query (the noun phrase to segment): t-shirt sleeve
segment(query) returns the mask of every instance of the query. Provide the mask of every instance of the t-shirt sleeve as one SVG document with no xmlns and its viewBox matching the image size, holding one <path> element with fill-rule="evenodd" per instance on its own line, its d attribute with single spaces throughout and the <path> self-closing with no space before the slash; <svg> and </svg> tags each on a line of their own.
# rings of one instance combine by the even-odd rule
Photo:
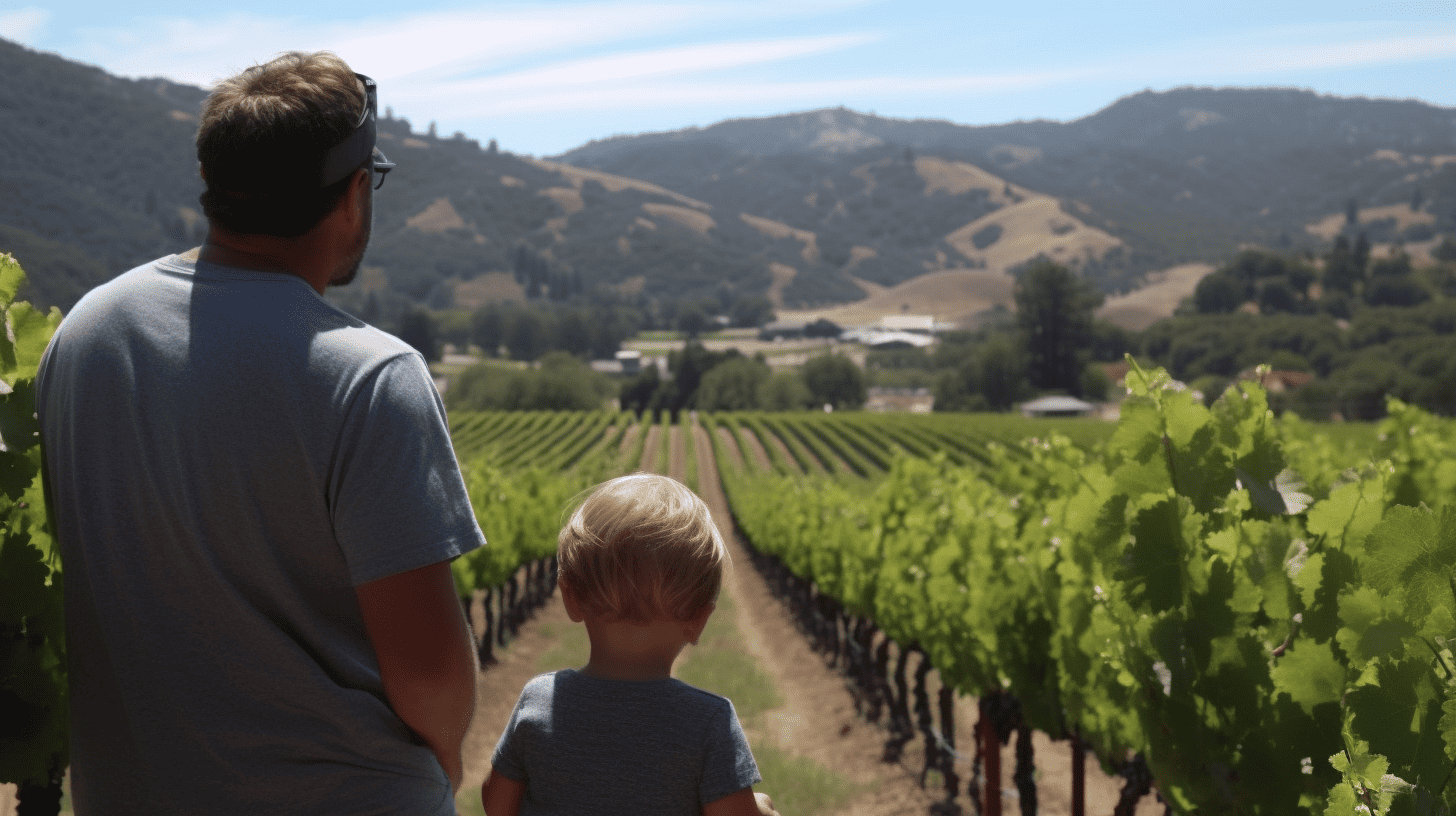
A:
<svg viewBox="0 0 1456 816">
<path fill-rule="evenodd" d="M 724 704 L 715 714 L 708 730 L 703 775 L 699 793 L 700 807 L 723 797 L 762 781 L 746 737 L 730 701 L 725 699 Z"/>
<path fill-rule="evenodd" d="M 331 484 L 331 508 L 335 537 L 342 549 L 352 584 L 357 585 L 457 557 L 486 543 L 475 518 L 452 446 L 443 405 L 421 357 L 404 353 L 388 360 L 364 383 L 351 401 L 340 435 Z"/>
<path fill-rule="evenodd" d="M 517 727 L 531 690 L 529 685 L 523 691 L 493 752 L 491 762 L 495 771 L 514 781 L 523 783 L 527 780 L 525 764 L 517 735 Z"/>
</svg>

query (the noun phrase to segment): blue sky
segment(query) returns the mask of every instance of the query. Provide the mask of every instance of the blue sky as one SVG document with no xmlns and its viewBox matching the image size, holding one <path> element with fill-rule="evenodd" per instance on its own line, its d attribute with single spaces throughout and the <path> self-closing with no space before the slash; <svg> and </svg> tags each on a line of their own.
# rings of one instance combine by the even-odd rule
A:
<svg viewBox="0 0 1456 816">
<path fill-rule="evenodd" d="M 932 0 L 689 0 L 678 2 L 580 0 L 472 4 L 435 0 L 405 4 L 364 0 L 345 5 L 254 0 L 236 11 L 166 0 L 133 5 L 87 0 L 0 0 L 0 36 L 131 77 L 160 76 L 203 86 L 282 50 L 330 49 L 379 82 L 381 101 L 422 131 L 433 120 L 442 136 L 457 131 L 515 152 L 546 156 L 613 134 L 705 126 L 724 119 L 842 106 L 888 116 L 986 124 L 1038 118 L 1068 120 L 1087 115 L 1128 94 L 1188 85 L 1301 87 L 1336 95 L 1416 99 L 1456 107 L 1456 2 L 1144 2 L 1103 4 L 1022 0 L 939 2 Z"/>
</svg>

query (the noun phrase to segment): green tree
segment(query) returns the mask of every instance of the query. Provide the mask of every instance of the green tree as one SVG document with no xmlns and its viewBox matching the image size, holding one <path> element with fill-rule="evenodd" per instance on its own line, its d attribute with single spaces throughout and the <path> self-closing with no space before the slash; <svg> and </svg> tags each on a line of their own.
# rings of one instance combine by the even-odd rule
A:
<svg viewBox="0 0 1456 816">
<path fill-rule="evenodd" d="M 757 327 L 774 320 L 774 313 L 772 303 L 765 297 L 757 295 L 746 295 L 736 299 L 731 306 L 729 312 L 731 324 L 736 327 Z"/>
<path fill-rule="evenodd" d="M 1353 293 L 1357 284 L 1364 279 L 1364 266 L 1357 263 L 1346 236 L 1342 234 L 1336 237 L 1333 247 L 1326 258 L 1323 280 L 1323 285 L 1326 290 Z"/>
<path fill-rule="evenodd" d="M 837 409 L 852 409 L 861 407 L 865 400 L 867 388 L 863 372 L 853 361 L 843 355 L 831 353 L 813 357 L 803 367 L 803 380 L 815 403 L 830 405 Z"/>
<path fill-rule="evenodd" d="M 772 373 L 760 383 L 757 398 L 759 409 L 771 411 L 785 411 L 800 410 L 812 407 L 814 399 L 800 375 L 789 371 L 778 371 Z"/>
<path fill-rule="evenodd" d="M 421 353 L 429 362 L 437 362 L 440 358 L 436 325 L 434 319 L 429 312 L 422 309 L 412 309 L 401 316 L 398 332 L 398 337 Z"/>
<path fill-rule="evenodd" d="M 751 410 L 759 408 L 759 394 L 761 386 L 770 377 L 770 369 L 766 364 L 744 357 L 728 360 L 714 367 L 703 375 L 698 388 L 695 400 L 698 409 L 705 411 Z"/>
<path fill-rule="evenodd" d="M 1207 275 L 1201 279 L 1194 290 L 1193 299 L 1196 310 L 1202 314 L 1219 314 L 1233 312 L 1249 299 L 1250 288 L 1246 282 L 1231 274 L 1220 270 Z"/>
<path fill-rule="evenodd" d="M 678 310 L 674 323 L 676 329 L 690 339 L 698 337 L 712 322 L 707 313 L 697 304 L 686 304 Z"/>
<path fill-rule="evenodd" d="M 1081 374 L 1087 350 L 1091 344 L 1094 310 L 1103 303 L 1103 295 L 1069 269 L 1045 258 L 1038 258 L 1019 274 L 1014 289 L 1018 323 L 1027 353 L 1027 372 L 1032 386 L 1045 389 L 1063 389 L 1075 395 L 1081 394 Z"/>
</svg>

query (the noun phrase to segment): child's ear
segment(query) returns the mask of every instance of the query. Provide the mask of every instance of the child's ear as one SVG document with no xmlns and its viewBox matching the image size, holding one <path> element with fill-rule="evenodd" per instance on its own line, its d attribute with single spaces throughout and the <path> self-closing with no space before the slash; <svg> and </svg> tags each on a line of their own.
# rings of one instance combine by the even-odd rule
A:
<svg viewBox="0 0 1456 816">
<path fill-rule="evenodd" d="M 710 604 L 698 615 L 684 623 L 684 633 L 688 642 L 694 645 L 698 643 L 708 620 L 715 610 L 715 604 Z"/>
<path fill-rule="evenodd" d="M 580 623 L 585 619 L 578 598 L 568 583 L 559 579 L 558 586 L 562 596 L 563 604 L 570 619 L 574 622 Z"/>
</svg>

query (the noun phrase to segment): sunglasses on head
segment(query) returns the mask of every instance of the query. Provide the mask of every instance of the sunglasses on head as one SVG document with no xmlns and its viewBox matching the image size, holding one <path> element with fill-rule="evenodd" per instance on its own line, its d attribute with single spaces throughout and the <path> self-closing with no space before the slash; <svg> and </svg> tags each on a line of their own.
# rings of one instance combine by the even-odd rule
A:
<svg viewBox="0 0 1456 816">
<path fill-rule="evenodd" d="M 366 94 L 366 103 L 357 124 L 349 136 L 329 150 L 324 159 L 320 177 L 320 186 L 328 186 L 338 182 L 369 162 L 371 171 L 379 176 L 374 189 L 382 187 L 385 175 L 395 167 L 376 146 L 377 130 L 377 84 L 369 77 L 356 73 L 355 77 L 363 84 Z"/>
</svg>

